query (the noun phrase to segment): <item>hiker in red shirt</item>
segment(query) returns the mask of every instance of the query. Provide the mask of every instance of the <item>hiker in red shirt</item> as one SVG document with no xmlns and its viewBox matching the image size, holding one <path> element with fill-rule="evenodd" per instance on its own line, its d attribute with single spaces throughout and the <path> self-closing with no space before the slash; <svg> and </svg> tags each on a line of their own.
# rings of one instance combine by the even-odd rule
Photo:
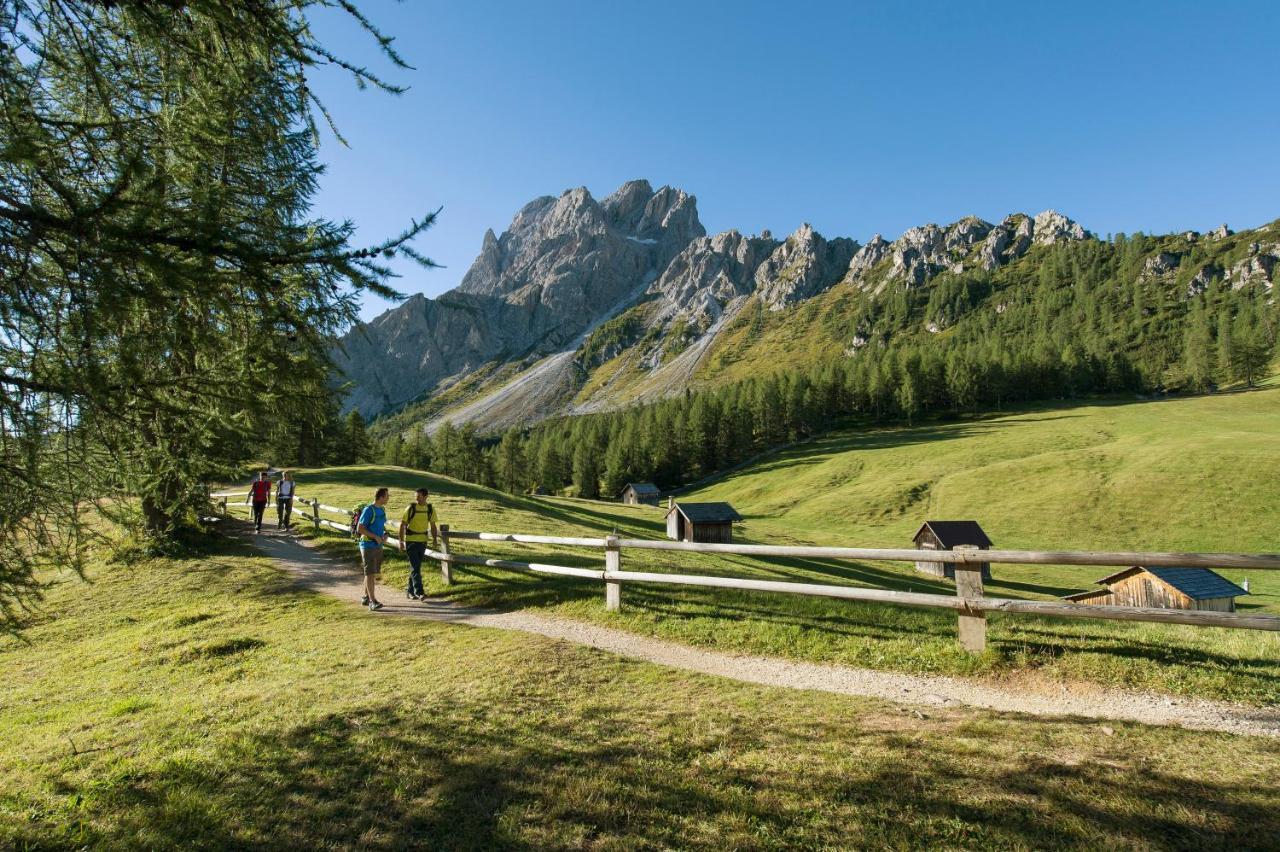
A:
<svg viewBox="0 0 1280 852">
<path fill-rule="evenodd" d="M 258 480 L 251 483 L 250 490 L 246 498 L 246 503 L 252 502 L 252 506 L 256 533 L 261 531 L 263 515 L 270 498 L 271 484 L 266 471 L 261 471 Z"/>
</svg>

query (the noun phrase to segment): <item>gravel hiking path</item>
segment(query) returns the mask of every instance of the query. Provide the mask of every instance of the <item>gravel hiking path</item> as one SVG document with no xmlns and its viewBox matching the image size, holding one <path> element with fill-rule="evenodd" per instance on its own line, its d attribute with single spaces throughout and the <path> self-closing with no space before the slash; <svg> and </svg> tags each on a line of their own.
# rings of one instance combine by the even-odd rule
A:
<svg viewBox="0 0 1280 852">
<path fill-rule="evenodd" d="M 885 699 L 902 704 L 947 708 L 970 707 L 1036 716 L 1128 721 L 1254 736 L 1280 737 L 1280 707 L 1257 708 L 1221 702 L 1109 690 L 1071 691 L 1059 684 L 1013 690 L 962 678 L 898 673 L 712 651 L 593 624 L 522 611 L 506 612 L 470 608 L 439 600 L 407 601 L 399 588 L 384 587 L 384 609 L 367 617 L 409 617 L 463 625 L 528 632 L 666 666 L 758 684 Z M 230 532 L 274 559 L 304 587 L 358 606 L 361 590 L 356 556 L 345 561 L 321 552 L 295 536 L 272 528 L 255 535 L 245 522 L 231 522 Z M 1113 733 L 1105 725 L 1099 724 L 1100 734 Z"/>
</svg>

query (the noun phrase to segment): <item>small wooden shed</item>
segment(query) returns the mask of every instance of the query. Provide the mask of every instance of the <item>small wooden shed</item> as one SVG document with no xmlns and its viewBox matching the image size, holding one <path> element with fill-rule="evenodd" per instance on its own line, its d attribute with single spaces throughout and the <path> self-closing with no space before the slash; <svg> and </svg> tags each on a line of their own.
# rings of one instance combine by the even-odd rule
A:
<svg viewBox="0 0 1280 852">
<path fill-rule="evenodd" d="M 984 551 L 992 548 L 992 542 L 975 520 L 931 520 L 924 522 L 913 538 L 917 549 L 940 550 L 950 550 L 959 545 L 973 545 Z M 955 569 L 952 563 L 918 561 L 916 565 L 916 571 L 934 576 L 954 579 Z M 981 563 L 981 575 L 984 580 L 991 580 L 990 563 Z"/>
<path fill-rule="evenodd" d="M 628 483 L 621 492 L 621 502 L 630 505 L 649 505 L 658 506 L 660 499 L 660 490 L 652 483 L 646 482 L 642 483 Z"/>
<path fill-rule="evenodd" d="M 1066 596 L 1065 600 L 1083 604 L 1235 612 L 1234 598 L 1246 594 L 1245 590 L 1208 568 L 1180 568 L 1152 566 L 1134 566 L 1102 578 L 1097 582 L 1105 588 L 1084 591 Z"/>
<path fill-rule="evenodd" d="M 668 538 L 679 541 L 710 543 L 731 543 L 732 535 L 732 524 L 744 520 L 727 502 L 697 503 L 677 503 L 672 504 L 667 513 L 666 520 Z"/>
</svg>

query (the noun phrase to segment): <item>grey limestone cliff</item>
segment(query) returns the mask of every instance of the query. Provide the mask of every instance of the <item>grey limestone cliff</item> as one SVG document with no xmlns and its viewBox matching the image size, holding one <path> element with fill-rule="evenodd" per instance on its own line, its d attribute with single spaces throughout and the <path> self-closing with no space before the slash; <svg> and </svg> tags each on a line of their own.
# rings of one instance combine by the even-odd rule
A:
<svg viewBox="0 0 1280 852">
<path fill-rule="evenodd" d="M 598 201 L 582 186 L 526 203 L 501 234 L 485 231 L 478 255 L 457 288 L 433 300 L 418 295 L 343 337 L 334 358 L 351 389 L 345 404 L 371 417 L 443 391 L 481 368 L 506 366 L 507 383 L 470 400 L 459 410 L 486 426 L 523 422 L 562 409 L 581 384 L 583 372 L 642 339 L 647 341 L 637 359 L 663 393 L 687 380 L 718 333 L 753 296 L 767 309 L 779 311 L 818 295 L 844 280 L 875 295 L 890 287 L 920 288 L 936 275 L 976 268 L 991 270 L 1016 260 L 1036 247 L 1090 236 L 1080 225 L 1053 211 L 1008 216 L 996 226 L 971 215 L 946 226 L 929 224 L 909 229 L 891 243 L 878 234 L 862 246 L 850 238 L 826 238 L 806 223 L 780 242 L 767 233 L 747 237 L 733 229 L 709 237 L 699 220 L 696 199 L 682 190 L 633 180 Z M 1238 286 L 1271 281 L 1278 256 L 1275 246 L 1265 245 L 1227 271 L 1215 270 Z M 574 355 L 590 339 L 608 342 L 591 346 L 590 365 Z M 628 317 L 591 339 L 594 330 L 635 307 Z"/>
<path fill-rule="evenodd" d="M 542 197 L 523 207 L 500 237 L 486 232 L 479 255 L 456 289 L 435 300 L 417 297 L 344 336 L 334 359 L 353 387 L 346 404 L 368 415 L 378 414 L 443 387 L 490 361 L 534 358 L 572 346 L 580 335 L 627 300 L 637 298 L 690 242 L 705 235 L 693 196 L 667 186 L 655 192 L 646 181 L 632 181 L 599 203 L 583 188 L 569 190 L 558 198 Z"/>
</svg>

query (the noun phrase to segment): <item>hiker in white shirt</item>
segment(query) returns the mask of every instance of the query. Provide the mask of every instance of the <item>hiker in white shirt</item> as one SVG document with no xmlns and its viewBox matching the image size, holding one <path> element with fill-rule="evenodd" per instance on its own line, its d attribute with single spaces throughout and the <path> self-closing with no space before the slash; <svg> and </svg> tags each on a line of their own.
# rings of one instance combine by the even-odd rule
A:
<svg viewBox="0 0 1280 852">
<path fill-rule="evenodd" d="M 277 488 L 277 499 L 278 529 L 289 529 L 295 488 L 295 484 L 290 471 L 286 470 L 282 474 L 282 479 Z"/>
</svg>

